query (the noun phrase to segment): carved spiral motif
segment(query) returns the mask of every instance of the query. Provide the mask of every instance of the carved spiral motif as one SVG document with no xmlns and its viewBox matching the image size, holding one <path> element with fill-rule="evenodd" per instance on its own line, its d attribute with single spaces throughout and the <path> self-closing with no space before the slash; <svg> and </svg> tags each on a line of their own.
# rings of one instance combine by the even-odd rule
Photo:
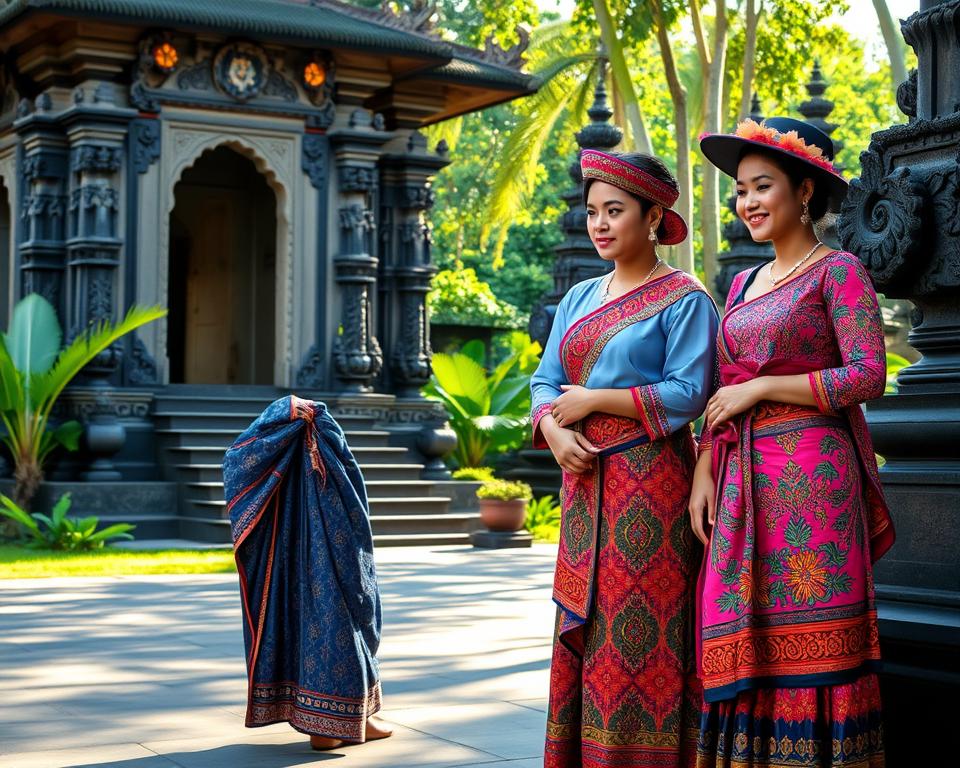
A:
<svg viewBox="0 0 960 768">
<path fill-rule="evenodd" d="M 904 274 L 909 261 L 918 255 L 922 244 L 922 221 L 921 212 L 924 202 L 922 189 L 910 176 L 910 169 L 905 167 L 896 168 L 889 174 L 883 177 L 880 157 L 872 150 L 860 156 L 864 175 L 852 181 L 838 224 L 838 233 L 844 248 L 858 256 L 871 274 L 879 288 L 896 280 Z"/>
</svg>

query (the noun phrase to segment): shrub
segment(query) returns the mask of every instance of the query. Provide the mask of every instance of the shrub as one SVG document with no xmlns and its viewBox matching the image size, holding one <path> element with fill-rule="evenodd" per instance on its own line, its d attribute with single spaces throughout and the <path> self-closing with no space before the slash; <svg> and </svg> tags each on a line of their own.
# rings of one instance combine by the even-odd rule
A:
<svg viewBox="0 0 960 768">
<path fill-rule="evenodd" d="M 135 529 L 134 525 L 124 523 L 112 525 L 96 532 L 99 518 L 94 516 L 79 519 L 66 517 L 71 505 L 71 495 L 67 493 L 60 497 L 49 516 L 39 513 L 29 514 L 8 497 L 0 493 L 0 513 L 22 525 L 30 536 L 32 546 L 60 550 L 89 550 L 102 548 L 105 542 L 114 539 L 134 539 L 127 531 Z M 45 527 L 41 530 L 40 523 Z"/>
<path fill-rule="evenodd" d="M 494 480 L 494 470 L 490 467 L 463 467 L 452 472 L 452 477 L 456 480 L 479 481 L 483 482 Z"/>
<path fill-rule="evenodd" d="M 497 479 L 493 479 L 485 482 L 477 491 L 477 497 L 481 499 L 507 500 L 520 499 L 528 500 L 532 498 L 532 489 L 526 482 L 515 482 Z"/>
<path fill-rule="evenodd" d="M 531 499 L 528 503 L 525 527 L 536 539 L 555 543 L 559 540 L 561 513 L 561 506 L 557 503 L 552 495 L 547 495 L 535 500 Z"/>
</svg>

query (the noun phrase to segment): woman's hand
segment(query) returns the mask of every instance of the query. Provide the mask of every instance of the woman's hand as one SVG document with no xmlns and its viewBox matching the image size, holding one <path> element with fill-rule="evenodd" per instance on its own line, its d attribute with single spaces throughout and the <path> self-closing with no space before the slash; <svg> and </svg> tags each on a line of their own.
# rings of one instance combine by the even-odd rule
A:
<svg viewBox="0 0 960 768">
<path fill-rule="evenodd" d="M 766 383 L 764 378 L 758 378 L 739 384 L 722 387 L 709 399 L 705 411 L 705 417 L 708 429 L 721 424 L 748 410 L 758 402 L 766 398 Z"/>
<path fill-rule="evenodd" d="M 708 527 L 712 528 L 715 521 L 715 512 L 716 489 L 712 473 L 712 465 L 711 450 L 706 450 L 701 455 L 695 469 L 688 508 L 692 529 L 697 538 L 707 547 L 709 543 L 709 536 Z"/>
<path fill-rule="evenodd" d="M 592 403 L 592 394 L 590 390 L 582 386 L 565 384 L 560 387 L 563 393 L 553 402 L 551 412 L 558 425 L 562 427 L 569 427 L 584 418 L 595 410 Z"/>
<path fill-rule="evenodd" d="M 546 415 L 541 421 L 541 431 L 551 450 L 558 464 L 566 471 L 573 474 L 580 474 L 591 469 L 599 449 L 595 448 L 583 435 L 570 429 L 559 427 L 551 415 Z"/>
</svg>

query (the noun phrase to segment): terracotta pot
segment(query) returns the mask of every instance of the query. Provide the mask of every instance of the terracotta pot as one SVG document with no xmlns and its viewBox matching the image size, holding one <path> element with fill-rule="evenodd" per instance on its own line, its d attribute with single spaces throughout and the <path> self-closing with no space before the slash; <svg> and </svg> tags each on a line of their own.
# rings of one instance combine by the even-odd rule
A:
<svg viewBox="0 0 960 768">
<path fill-rule="evenodd" d="M 479 499 L 480 513 L 481 520 L 489 530 L 510 532 L 522 530 L 525 521 L 527 501 L 522 499 L 499 500 L 495 499 Z"/>
</svg>

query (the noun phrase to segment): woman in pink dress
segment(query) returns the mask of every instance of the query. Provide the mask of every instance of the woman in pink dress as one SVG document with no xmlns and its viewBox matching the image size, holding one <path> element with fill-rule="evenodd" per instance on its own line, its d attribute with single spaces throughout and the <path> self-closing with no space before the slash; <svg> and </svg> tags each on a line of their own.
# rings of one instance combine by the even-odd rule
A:
<svg viewBox="0 0 960 768">
<path fill-rule="evenodd" d="M 893 544 L 893 530 L 878 477 L 877 466 L 860 404 L 884 393 L 885 351 L 879 305 L 869 278 L 856 255 L 830 249 L 818 241 L 811 223 L 830 210 L 838 210 L 847 186 L 832 164 L 831 139 L 810 124 L 787 118 L 771 118 L 760 124 L 747 120 L 732 134 L 701 137 L 705 157 L 736 180 L 737 212 L 756 241 L 773 241 L 776 259 L 734 277 L 718 339 L 719 388 L 707 404 L 705 429 L 690 502 L 692 529 L 708 548 L 700 578 L 699 661 L 705 701 L 699 748 L 699 766 L 851 766 L 873 768 L 884 764 L 877 671 L 880 658 L 871 564 Z"/>
</svg>

